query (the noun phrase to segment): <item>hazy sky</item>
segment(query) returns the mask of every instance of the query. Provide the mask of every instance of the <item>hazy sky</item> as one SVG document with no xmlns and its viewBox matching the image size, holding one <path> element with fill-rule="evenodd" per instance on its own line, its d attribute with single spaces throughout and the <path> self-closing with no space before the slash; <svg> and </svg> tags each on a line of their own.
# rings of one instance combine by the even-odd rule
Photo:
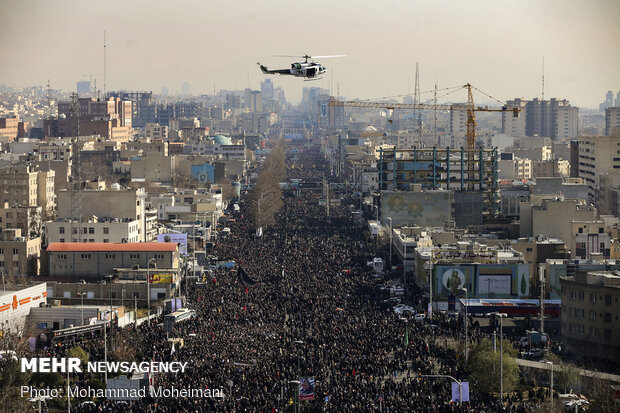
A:
<svg viewBox="0 0 620 413">
<path fill-rule="evenodd" d="M 98 1 L 40 0 L 0 0 L 0 83 L 13 86 L 44 85 L 49 78 L 53 87 L 74 91 L 76 81 L 89 78 L 82 75 L 94 74 L 101 89 L 103 85 L 103 31 L 107 38 L 107 89 L 152 90 L 158 94 L 165 85 L 172 92 L 179 92 L 184 81 L 190 82 L 193 95 L 223 89 L 257 88 L 265 77 L 256 65 L 257 60 L 273 68 L 287 68 L 294 59 L 270 57 L 275 54 L 348 54 L 345 58 L 319 60 L 330 71 L 320 81 L 306 82 L 299 78 L 271 77 L 275 84 L 285 89 L 286 98 L 298 102 L 304 86 L 333 87 L 332 91 L 351 98 L 376 98 L 413 93 L 415 65 L 419 61 L 421 91 L 431 90 L 436 79 L 440 88 L 456 86 L 469 82 L 501 100 L 517 97 L 532 98 L 541 95 L 541 61 L 545 56 L 545 97 L 568 98 L 574 106 L 598 107 L 608 89 L 620 91 L 620 0 L 488 0 L 449 1 L 435 0 L 320 0 L 304 1 L 232 0 L 106 0 Z M 465 94 L 455 95 L 451 100 L 465 100 Z"/>
</svg>

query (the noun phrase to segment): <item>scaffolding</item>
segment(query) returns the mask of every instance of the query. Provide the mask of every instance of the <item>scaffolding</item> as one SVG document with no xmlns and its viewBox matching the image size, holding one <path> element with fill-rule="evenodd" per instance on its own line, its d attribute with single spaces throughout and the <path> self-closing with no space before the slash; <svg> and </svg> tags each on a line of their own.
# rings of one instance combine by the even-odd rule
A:
<svg viewBox="0 0 620 413">
<path fill-rule="evenodd" d="M 379 156 L 379 178 L 380 190 L 394 190 L 411 191 L 416 189 L 464 191 L 471 192 L 482 192 L 483 204 L 483 216 L 488 217 L 494 217 L 498 215 L 499 201 L 498 166 L 498 157 L 497 148 L 491 149 L 477 149 L 471 150 L 462 148 L 458 150 L 447 148 L 443 149 L 433 148 L 424 148 L 402 149 L 395 148 L 386 150 L 381 149 Z"/>
</svg>

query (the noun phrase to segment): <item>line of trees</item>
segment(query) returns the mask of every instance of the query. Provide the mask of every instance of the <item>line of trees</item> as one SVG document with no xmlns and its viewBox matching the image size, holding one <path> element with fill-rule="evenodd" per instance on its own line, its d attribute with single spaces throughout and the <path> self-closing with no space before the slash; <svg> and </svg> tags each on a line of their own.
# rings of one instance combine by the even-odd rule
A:
<svg viewBox="0 0 620 413">
<path fill-rule="evenodd" d="M 280 138 L 272 148 L 261 169 L 250 198 L 252 218 L 255 228 L 271 226 L 275 221 L 275 216 L 277 212 L 283 205 L 282 196 L 282 189 L 279 184 L 286 178 L 285 151 L 285 142 Z"/>
</svg>

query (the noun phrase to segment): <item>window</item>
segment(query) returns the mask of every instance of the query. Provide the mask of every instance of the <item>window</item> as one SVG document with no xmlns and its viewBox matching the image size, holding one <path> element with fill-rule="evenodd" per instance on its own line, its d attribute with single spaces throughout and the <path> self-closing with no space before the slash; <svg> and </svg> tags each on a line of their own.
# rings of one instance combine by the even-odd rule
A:
<svg viewBox="0 0 620 413">
<path fill-rule="evenodd" d="M 134 253 L 130 254 L 130 259 L 138 259 L 140 258 L 140 254 L 139 254 Z"/>
<path fill-rule="evenodd" d="M 589 327 L 589 335 L 593 337 L 596 337 L 596 328 L 594 327 Z"/>
<path fill-rule="evenodd" d="M 109 243 L 109 239 L 103 239 L 103 243 Z"/>
<path fill-rule="evenodd" d="M 65 239 L 64 238 L 60 238 L 59 241 L 59 242 L 64 243 L 65 241 Z"/>
<path fill-rule="evenodd" d="M 90 231 L 87 233 L 91 234 L 94 234 L 95 232 L 95 228 L 93 227 L 89 227 L 88 231 Z"/>
<path fill-rule="evenodd" d="M 17 255 L 19 254 L 19 250 L 17 248 L 13 248 L 13 255 Z"/>
<path fill-rule="evenodd" d="M 105 254 L 105 258 L 108 259 L 115 259 L 115 254 Z"/>
<path fill-rule="evenodd" d="M 91 259 L 91 254 L 81 254 L 81 258 L 85 260 L 87 259 Z"/>
<path fill-rule="evenodd" d="M 604 228 L 600 227 L 598 228 L 598 232 L 602 234 L 604 232 Z"/>
<path fill-rule="evenodd" d="M 19 268 L 19 261 L 14 261 L 13 263 L 13 267 L 17 268 L 18 266 Z"/>
<path fill-rule="evenodd" d="M 604 316 L 604 321 L 607 322 L 611 322 L 612 316 L 611 318 L 611 313 L 605 313 Z"/>
<path fill-rule="evenodd" d="M 4 254 L 4 249 L 2 248 L 0 248 L 0 255 Z"/>
<path fill-rule="evenodd" d="M 67 259 L 67 255 L 65 254 L 59 254 L 58 257 L 59 260 L 65 260 Z"/>
<path fill-rule="evenodd" d="M 164 258 L 164 254 L 154 254 L 154 258 L 159 260 L 163 260 Z"/>
<path fill-rule="evenodd" d="M 584 301 L 585 297 L 585 293 L 582 291 L 580 292 L 579 293 L 579 301 Z"/>
<path fill-rule="evenodd" d="M 612 335 L 611 334 L 611 330 L 609 329 L 605 329 L 604 335 L 605 339 L 610 340 Z"/>
<path fill-rule="evenodd" d="M 59 232 L 60 234 L 64 234 L 65 232 L 65 227 L 59 227 Z"/>
<path fill-rule="evenodd" d="M 133 298 L 136 299 L 140 298 L 139 292 L 134 292 L 133 294 Z"/>
<path fill-rule="evenodd" d="M 596 320 L 597 317 L 595 316 L 597 315 L 596 311 L 590 311 L 590 320 Z"/>
<path fill-rule="evenodd" d="M 104 227 L 103 230 L 103 234 L 109 234 L 109 227 Z"/>
<path fill-rule="evenodd" d="M 0 267 L 4 267 L 4 261 L 0 261 Z"/>
<path fill-rule="evenodd" d="M 590 296 L 590 302 L 592 303 L 596 303 L 596 295 L 595 293 L 591 293 Z"/>
<path fill-rule="evenodd" d="M 611 297 L 610 295 L 606 295 L 605 298 L 605 305 L 611 305 Z"/>
</svg>

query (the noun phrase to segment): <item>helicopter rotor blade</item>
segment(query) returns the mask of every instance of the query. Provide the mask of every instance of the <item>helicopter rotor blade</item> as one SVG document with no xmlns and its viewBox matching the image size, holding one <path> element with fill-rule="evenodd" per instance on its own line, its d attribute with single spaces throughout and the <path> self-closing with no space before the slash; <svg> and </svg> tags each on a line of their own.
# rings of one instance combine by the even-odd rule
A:
<svg viewBox="0 0 620 413">
<path fill-rule="evenodd" d="M 307 56 L 310 58 L 331 58 L 342 57 L 346 57 L 346 55 L 325 55 L 323 56 Z"/>
</svg>

